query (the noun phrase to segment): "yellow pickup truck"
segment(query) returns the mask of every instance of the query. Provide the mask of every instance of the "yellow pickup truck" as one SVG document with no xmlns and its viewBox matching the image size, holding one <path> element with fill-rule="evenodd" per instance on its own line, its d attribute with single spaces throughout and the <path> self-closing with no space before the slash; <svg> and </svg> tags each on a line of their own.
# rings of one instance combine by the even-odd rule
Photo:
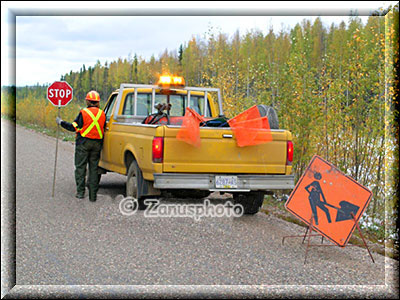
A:
<svg viewBox="0 0 400 300">
<path fill-rule="evenodd" d="M 190 107 L 209 121 L 224 117 L 220 90 L 215 88 L 186 87 L 181 79 L 171 79 L 165 83 L 161 81 L 156 85 L 130 84 L 121 84 L 119 89 L 111 94 L 104 108 L 106 116 L 106 123 L 103 148 L 99 165 L 102 173 L 116 172 L 127 176 L 126 187 L 126 196 L 137 198 L 141 209 L 145 207 L 143 202 L 146 197 L 171 196 L 179 198 L 190 197 L 204 198 L 214 191 L 232 193 L 234 202 L 243 205 L 245 214 L 255 214 L 259 210 L 265 195 L 277 190 L 294 188 L 294 177 L 291 173 L 293 154 L 292 136 L 290 131 L 278 129 L 278 122 L 275 111 L 271 107 L 259 106 L 261 116 L 267 114 L 271 129 L 272 141 L 263 144 L 238 148 L 232 129 L 227 127 L 204 126 L 200 128 L 201 147 L 195 147 L 177 138 L 185 113 L 186 107 Z"/>
</svg>

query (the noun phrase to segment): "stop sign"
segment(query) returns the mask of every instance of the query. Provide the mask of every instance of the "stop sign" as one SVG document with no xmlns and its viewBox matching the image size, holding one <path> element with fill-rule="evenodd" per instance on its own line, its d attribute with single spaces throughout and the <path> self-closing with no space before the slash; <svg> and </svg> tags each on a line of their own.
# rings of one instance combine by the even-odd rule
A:
<svg viewBox="0 0 400 300">
<path fill-rule="evenodd" d="M 47 98 L 53 105 L 58 106 L 66 106 L 73 98 L 73 90 L 72 88 L 67 82 L 63 81 L 56 81 L 48 87 L 47 92 Z"/>
</svg>

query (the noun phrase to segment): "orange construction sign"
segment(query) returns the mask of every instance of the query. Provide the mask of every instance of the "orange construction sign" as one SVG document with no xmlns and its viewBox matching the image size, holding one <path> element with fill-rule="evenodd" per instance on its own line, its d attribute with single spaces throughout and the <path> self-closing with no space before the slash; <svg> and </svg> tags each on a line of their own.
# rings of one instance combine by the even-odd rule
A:
<svg viewBox="0 0 400 300">
<path fill-rule="evenodd" d="M 304 222 L 309 225 L 311 220 L 313 228 L 339 246 L 344 247 L 350 238 L 361 216 L 364 212 L 372 197 L 371 191 L 343 173 L 330 163 L 320 157 L 315 155 L 295 187 L 285 205 L 286 209 Z"/>
</svg>

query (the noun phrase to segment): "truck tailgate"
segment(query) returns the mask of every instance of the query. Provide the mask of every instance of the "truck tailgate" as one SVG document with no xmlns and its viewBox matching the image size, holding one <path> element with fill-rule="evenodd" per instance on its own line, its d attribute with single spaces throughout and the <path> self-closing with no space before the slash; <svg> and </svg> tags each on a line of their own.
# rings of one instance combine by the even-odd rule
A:
<svg viewBox="0 0 400 300">
<path fill-rule="evenodd" d="M 226 173 L 249 174 L 285 174 L 286 169 L 287 141 L 291 137 L 289 132 L 284 130 L 271 130 L 273 140 L 267 143 L 253 146 L 238 147 L 232 131 L 228 128 L 213 128 L 209 127 L 200 129 L 201 144 L 198 148 L 176 139 L 179 128 L 166 126 L 164 141 L 164 151 L 163 172 L 204 173 Z"/>
</svg>

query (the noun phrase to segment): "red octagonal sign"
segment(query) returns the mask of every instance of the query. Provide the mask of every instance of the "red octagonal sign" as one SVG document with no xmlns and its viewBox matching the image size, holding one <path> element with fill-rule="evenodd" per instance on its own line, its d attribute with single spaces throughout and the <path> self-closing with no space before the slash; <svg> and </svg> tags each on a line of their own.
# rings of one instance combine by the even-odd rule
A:
<svg viewBox="0 0 400 300">
<path fill-rule="evenodd" d="M 67 82 L 63 81 L 56 81 L 48 87 L 47 92 L 47 98 L 53 105 L 58 106 L 66 106 L 73 98 L 73 90 L 72 88 Z"/>
</svg>

